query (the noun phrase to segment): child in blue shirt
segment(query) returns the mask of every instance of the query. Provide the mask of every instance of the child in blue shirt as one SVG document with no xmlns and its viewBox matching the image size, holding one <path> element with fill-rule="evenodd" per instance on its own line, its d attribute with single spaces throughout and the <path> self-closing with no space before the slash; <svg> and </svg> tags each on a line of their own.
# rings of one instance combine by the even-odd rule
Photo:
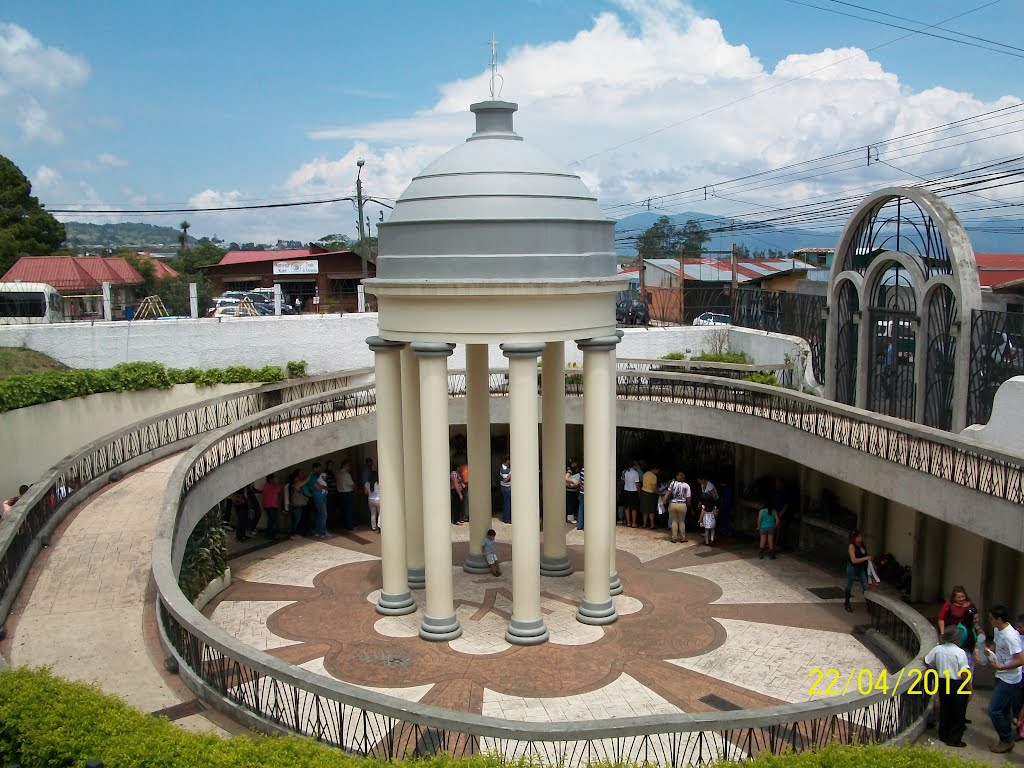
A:
<svg viewBox="0 0 1024 768">
<path fill-rule="evenodd" d="M 489 529 L 482 543 L 481 548 L 492 575 L 497 576 L 502 575 L 496 552 L 496 547 L 495 543 L 496 533 L 494 529 Z"/>
<path fill-rule="evenodd" d="M 758 525 L 760 536 L 760 545 L 759 558 L 764 559 L 766 548 L 769 553 L 770 559 L 775 559 L 774 538 L 775 532 L 777 525 L 777 513 L 769 508 L 767 503 L 762 506 L 759 515 Z"/>
</svg>

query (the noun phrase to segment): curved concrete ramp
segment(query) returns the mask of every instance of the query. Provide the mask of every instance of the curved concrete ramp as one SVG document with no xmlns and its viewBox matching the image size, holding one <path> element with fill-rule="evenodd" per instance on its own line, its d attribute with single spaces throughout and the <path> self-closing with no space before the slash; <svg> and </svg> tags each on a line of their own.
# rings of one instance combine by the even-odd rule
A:
<svg viewBox="0 0 1024 768">
<path fill-rule="evenodd" d="M 169 475 L 180 458 L 178 454 L 145 467 L 96 494 L 61 525 L 50 545 L 37 560 L 7 624 L 11 635 L 2 645 L 13 666 L 51 666 L 55 674 L 73 680 L 98 683 L 105 692 L 121 696 L 127 703 L 144 712 L 157 712 L 194 700 L 177 678 L 162 669 L 156 641 L 150 579 L 153 536 L 159 504 Z M 199 713 L 174 720 L 184 729 L 224 734 L 228 732 Z"/>
</svg>

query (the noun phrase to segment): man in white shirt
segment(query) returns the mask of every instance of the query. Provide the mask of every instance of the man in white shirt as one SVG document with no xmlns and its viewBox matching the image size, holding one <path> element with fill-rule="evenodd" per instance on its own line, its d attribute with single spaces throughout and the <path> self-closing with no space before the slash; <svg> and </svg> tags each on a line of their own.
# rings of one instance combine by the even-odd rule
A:
<svg viewBox="0 0 1024 768">
<path fill-rule="evenodd" d="M 966 746 L 962 738 L 966 727 L 966 711 L 970 698 L 970 666 L 966 653 L 959 645 L 962 633 L 958 626 L 949 626 L 943 632 L 941 643 L 928 652 L 923 662 L 930 668 L 935 670 L 938 676 L 938 690 L 939 712 L 938 734 L 941 741 L 952 747 L 962 748 Z"/>
<path fill-rule="evenodd" d="M 623 486 L 624 524 L 631 527 L 637 527 L 637 515 L 639 507 L 639 486 L 640 482 L 639 463 L 634 460 L 631 467 L 622 474 Z"/>
<path fill-rule="evenodd" d="M 1000 740 L 988 748 L 995 753 L 1008 753 L 1013 749 L 1015 742 L 1013 719 L 1020 709 L 1019 694 L 1024 658 L 1020 635 L 1010 623 L 1010 613 L 1004 605 L 996 605 L 989 610 L 989 620 L 994 628 L 995 652 L 987 651 L 989 663 L 995 671 L 995 683 L 992 693 L 988 713 Z"/>
</svg>

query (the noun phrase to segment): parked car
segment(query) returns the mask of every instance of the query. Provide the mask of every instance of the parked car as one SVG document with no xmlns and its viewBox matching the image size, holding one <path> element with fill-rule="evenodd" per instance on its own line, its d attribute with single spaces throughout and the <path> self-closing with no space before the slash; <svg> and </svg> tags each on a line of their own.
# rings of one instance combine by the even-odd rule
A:
<svg viewBox="0 0 1024 768">
<path fill-rule="evenodd" d="M 649 310 L 647 304 L 641 300 L 636 298 L 627 298 L 617 302 L 616 307 L 616 322 L 628 325 L 648 325 L 650 321 Z"/>
<path fill-rule="evenodd" d="M 721 314 L 712 312 L 704 312 L 698 316 L 693 320 L 692 325 L 697 326 L 706 326 L 729 325 L 733 323 L 730 315 Z"/>
</svg>

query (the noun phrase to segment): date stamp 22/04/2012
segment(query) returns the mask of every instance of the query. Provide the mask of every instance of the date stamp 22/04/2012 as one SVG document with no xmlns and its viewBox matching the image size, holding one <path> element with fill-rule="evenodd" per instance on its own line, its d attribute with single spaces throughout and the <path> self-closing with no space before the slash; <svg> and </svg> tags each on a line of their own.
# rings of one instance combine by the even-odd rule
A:
<svg viewBox="0 0 1024 768">
<path fill-rule="evenodd" d="M 867 668 L 853 669 L 844 677 L 837 668 L 825 669 L 814 667 L 807 674 L 812 680 L 808 690 L 808 696 L 840 696 L 855 692 L 865 696 L 874 693 L 896 696 L 899 692 L 900 684 L 905 677 L 911 683 L 906 693 L 912 695 L 934 695 L 939 692 L 968 695 L 971 691 L 971 672 L 966 668 L 960 671 L 960 676 L 955 677 L 946 672 L 940 675 L 936 669 L 902 669 L 892 675 L 885 670 L 875 671 Z"/>
</svg>

